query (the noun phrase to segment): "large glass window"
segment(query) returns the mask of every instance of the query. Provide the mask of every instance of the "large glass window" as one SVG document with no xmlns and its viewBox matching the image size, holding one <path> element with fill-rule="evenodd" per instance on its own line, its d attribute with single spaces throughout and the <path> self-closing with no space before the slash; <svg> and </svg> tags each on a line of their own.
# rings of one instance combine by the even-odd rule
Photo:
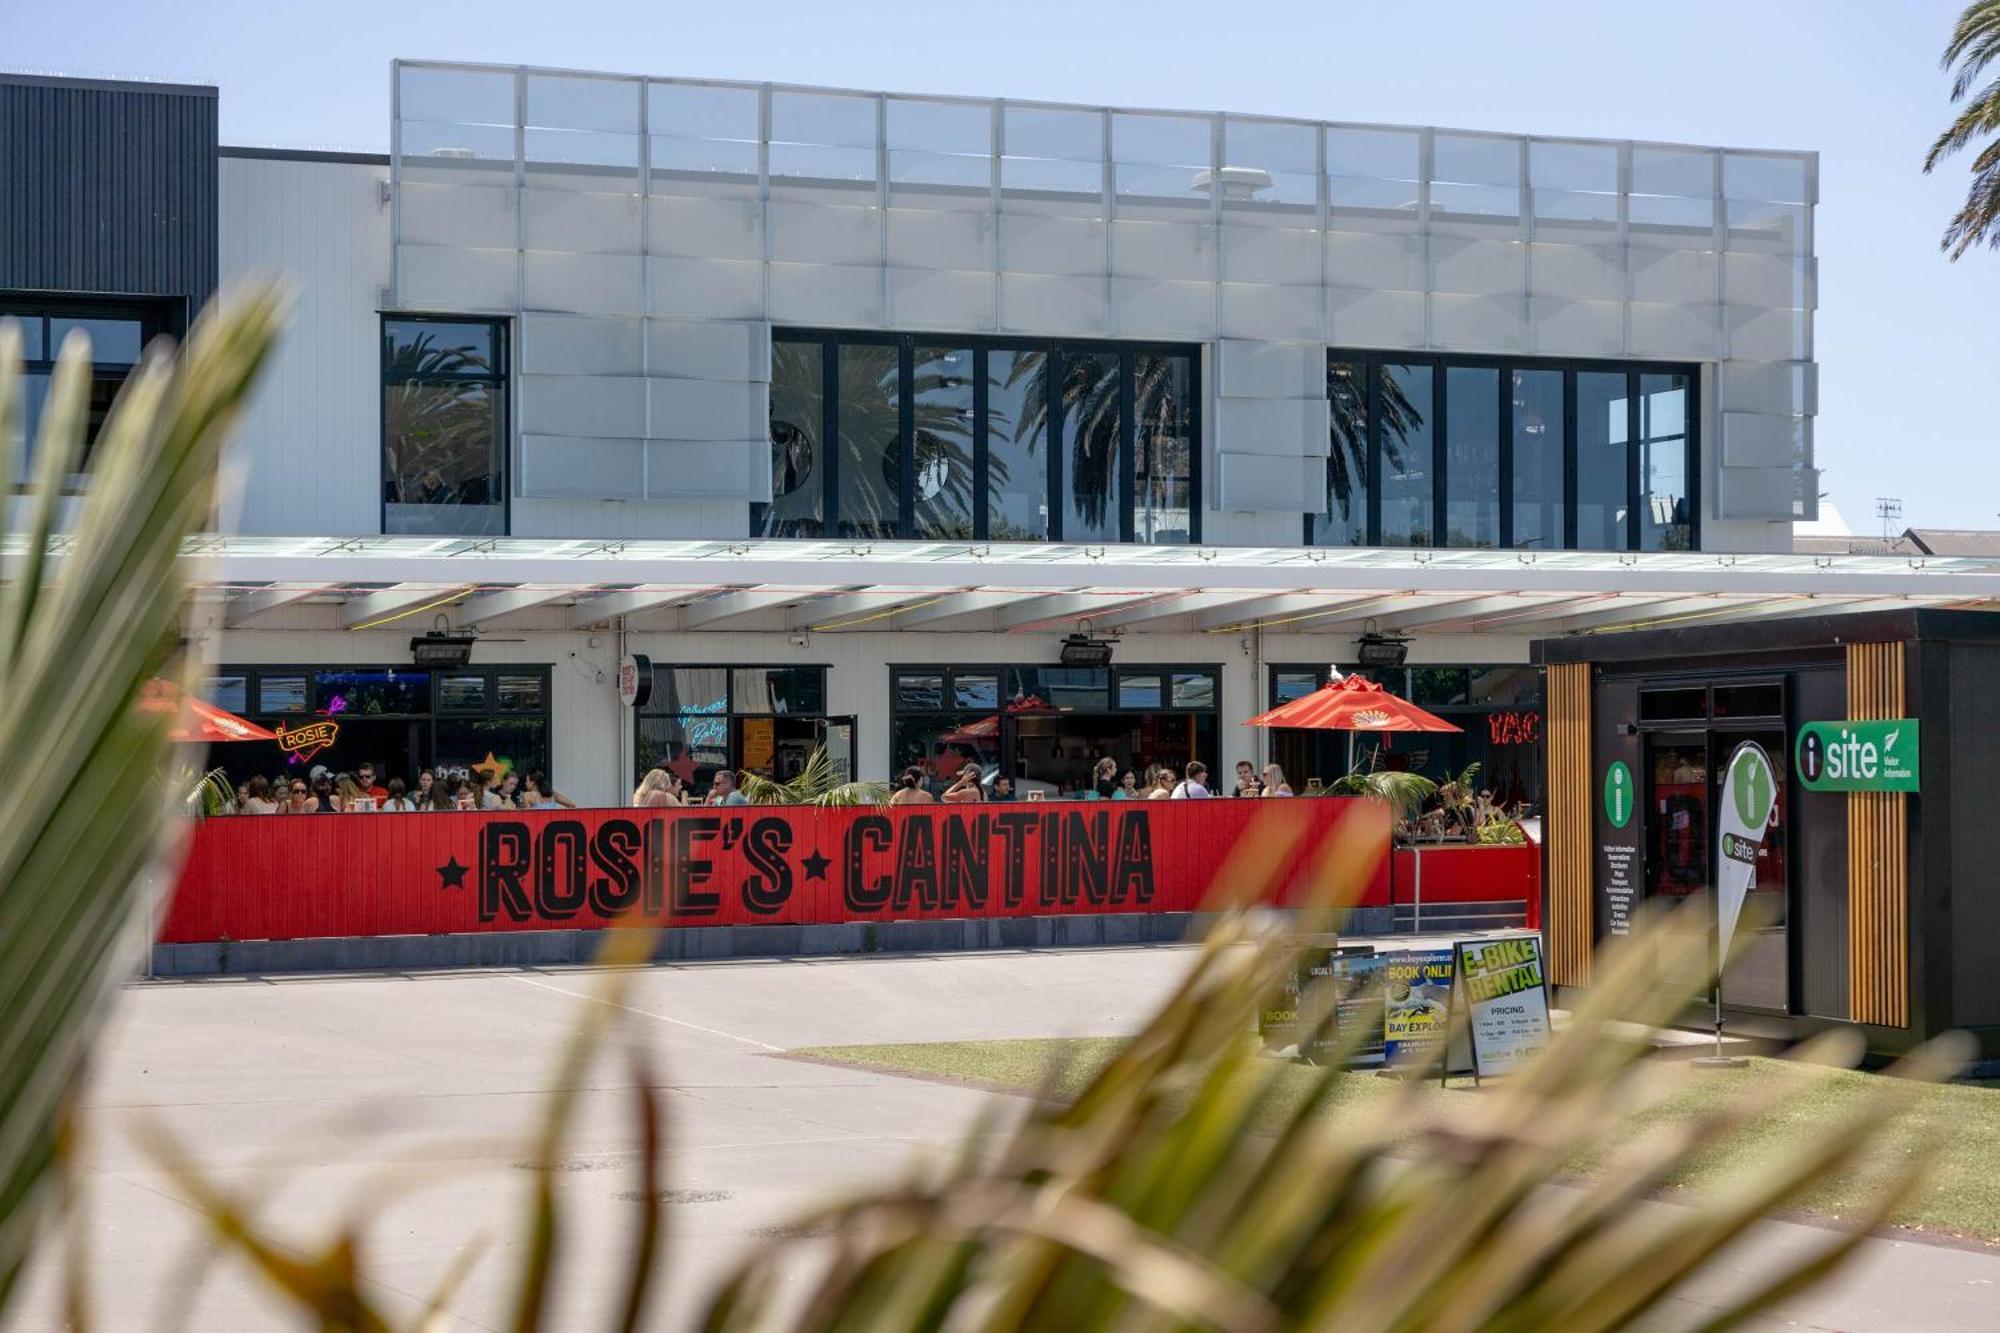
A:
<svg viewBox="0 0 2000 1333">
<path fill-rule="evenodd" d="M 635 780 L 652 767 L 669 769 L 701 793 L 705 792 L 718 769 L 747 770 L 786 780 L 799 774 L 815 749 L 829 744 L 825 666 L 671 666 L 655 664 L 651 697 L 635 719 Z"/>
<path fill-rule="evenodd" d="M 1046 351 L 993 349 L 985 353 L 986 371 L 985 465 L 982 488 L 986 503 L 985 535 L 998 540 L 1045 540 L 1049 535 L 1047 374 L 1049 355 Z"/>
<path fill-rule="evenodd" d="M 1433 466 L 1433 369 L 1430 365 L 1390 364 L 1379 367 L 1377 430 L 1381 461 L 1380 542 L 1384 546 L 1433 546 L 1434 475 Z"/>
<path fill-rule="evenodd" d="M 913 489 L 914 535 L 921 539 L 965 539 L 975 536 L 975 424 L 977 389 L 974 378 L 976 353 L 968 347 L 917 346 L 914 353 L 912 377 L 914 466 Z"/>
<path fill-rule="evenodd" d="M 1064 463 L 1062 483 L 1065 498 L 1062 536 L 1068 541 L 1119 541 L 1123 462 L 1119 359 L 1115 354 L 1072 352 L 1062 356 Z"/>
<path fill-rule="evenodd" d="M 1185 543 L 1199 540 L 1199 355 L 1191 348 L 1129 344 L 1074 343 L 779 330 L 774 336 L 771 390 L 773 500 L 752 508 L 752 531 L 764 536 Z M 819 442 L 831 429 L 841 442 L 837 457 L 828 460 Z"/>
<path fill-rule="evenodd" d="M 1517 368 L 1511 371 L 1512 519 L 1511 545 L 1520 549 L 1561 549 L 1565 544 L 1565 441 L 1564 376 L 1561 371 Z"/>
<path fill-rule="evenodd" d="M 1640 428 L 1641 522 L 1640 545 L 1643 550 L 1691 550 L 1693 546 L 1688 477 L 1687 418 L 1688 378 L 1681 374 L 1647 374 L 1640 376 Z"/>
<path fill-rule="evenodd" d="M 900 445 L 902 392 L 897 347 L 887 345 L 847 344 L 838 345 L 836 418 L 841 444 L 837 502 L 838 536 L 888 539 L 901 532 L 900 499 L 903 488 Z"/>
<path fill-rule="evenodd" d="M 75 334 L 89 339 L 91 369 L 87 380 L 83 453 L 74 471 L 85 472 L 98 435 L 120 388 L 153 336 L 178 332 L 167 303 L 153 302 L 0 298 L 0 322 L 14 322 L 22 337 L 24 393 L 15 453 L 17 474 L 7 482 L 20 485 L 33 475 L 33 452 L 56 361 L 66 337 Z"/>
<path fill-rule="evenodd" d="M 824 468 L 822 458 L 825 404 L 824 367 L 828 350 L 820 342 L 774 342 L 769 406 L 773 473 L 771 502 L 753 509 L 753 530 L 766 537 L 817 537 L 824 533 Z"/>
<path fill-rule="evenodd" d="M 1194 462 L 1195 366 L 1192 356 L 1142 353 L 1135 358 L 1135 459 L 1137 482 L 1134 504 L 1134 540 L 1143 543 L 1186 543 L 1192 528 Z"/>
<path fill-rule="evenodd" d="M 1447 490 L 1445 540 L 1446 546 L 1491 548 L 1500 545 L 1501 461 L 1499 371 L 1492 367 L 1453 366 L 1446 369 L 1445 472 Z"/>
<path fill-rule="evenodd" d="M 1358 546 L 1369 544 L 1368 503 L 1370 464 L 1367 369 L 1363 364 L 1330 359 L 1327 386 L 1330 410 L 1330 445 L 1325 509 L 1312 520 L 1311 540 L 1319 545 Z"/>
<path fill-rule="evenodd" d="M 1588 372 L 1577 375 L 1577 486 L 1576 545 L 1583 549 L 1624 549 L 1629 547 L 1629 377 L 1621 373 Z"/>
<path fill-rule="evenodd" d="M 508 526 L 505 463 L 507 439 L 505 329 L 501 321 L 385 316 L 383 326 L 384 532 L 394 534 L 502 535 Z"/>
<path fill-rule="evenodd" d="M 1605 550 L 1691 550 L 1699 548 L 1697 377 L 1692 367 L 1485 357 L 1452 357 L 1334 350 L 1327 357 L 1331 434 L 1325 507 L 1306 521 L 1306 540 L 1316 545 L 1457 546 Z"/>
</svg>

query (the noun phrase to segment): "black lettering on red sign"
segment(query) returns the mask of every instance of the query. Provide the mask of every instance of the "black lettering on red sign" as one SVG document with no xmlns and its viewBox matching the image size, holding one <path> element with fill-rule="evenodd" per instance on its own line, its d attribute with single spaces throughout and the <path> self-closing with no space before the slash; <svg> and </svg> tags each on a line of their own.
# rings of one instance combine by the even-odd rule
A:
<svg viewBox="0 0 2000 1333">
<path fill-rule="evenodd" d="M 752 869 L 742 887 L 743 905 L 750 911 L 766 915 L 778 912 L 790 898 L 793 888 L 792 869 L 786 856 L 793 844 L 793 831 L 786 819 L 775 817 L 761 817 L 751 823 L 744 845 L 744 857 Z"/>
<path fill-rule="evenodd" d="M 1064 835 L 1066 873 L 1063 879 L 1063 900 L 1067 905 L 1076 902 L 1079 890 L 1091 904 L 1104 904 L 1109 884 L 1109 810 L 1099 810 L 1086 815 L 1075 810 L 1068 813 Z"/>
<path fill-rule="evenodd" d="M 995 815 L 993 822 L 1004 849 L 1003 892 L 1005 905 L 1010 908 L 1021 906 L 1025 894 L 1027 855 L 1026 847 L 1028 835 L 1038 827 L 1038 817 L 1030 811 L 1011 811 Z"/>
<path fill-rule="evenodd" d="M 518 922 L 530 919 L 531 895 L 524 881 L 531 868 L 532 840 L 526 825 L 512 821 L 495 821 L 482 826 L 480 841 L 478 908 L 480 922 L 492 921 L 503 912 L 509 920 Z"/>
<path fill-rule="evenodd" d="M 703 889 L 713 878 L 713 861 L 695 856 L 695 843 L 715 840 L 719 835 L 722 821 L 715 816 L 680 817 L 673 823 L 672 900 L 676 915 L 712 916 L 719 910 L 720 894 L 716 889 Z"/>
<path fill-rule="evenodd" d="M 887 850 L 894 844 L 890 824 L 884 816 L 872 815 L 857 818 L 849 827 L 844 842 L 844 895 L 846 907 L 853 912 L 877 912 L 888 904 L 892 886 L 891 876 L 882 874 L 870 879 L 866 877 L 865 860 L 867 853 Z"/>
<path fill-rule="evenodd" d="M 960 816 L 950 817 L 946 825 L 942 875 L 942 900 L 944 908 L 953 909 L 963 904 L 974 909 L 984 908 L 987 902 L 990 858 L 990 821 L 988 815 L 981 814 L 970 819 Z"/>
<path fill-rule="evenodd" d="M 1148 817 L 1144 809 L 1125 812 L 1120 824 L 1117 855 L 1114 900 L 1121 903 L 1131 901 L 1146 903 L 1152 900 L 1155 889 L 1155 875 Z"/>
<path fill-rule="evenodd" d="M 642 850 L 643 840 L 639 827 L 629 819 L 611 818 L 600 826 L 591 839 L 590 856 L 592 863 L 600 873 L 590 881 L 590 906 L 597 915 L 609 918 L 626 914 L 638 903 L 641 893 L 641 879 L 638 857 Z"/>
</svg>

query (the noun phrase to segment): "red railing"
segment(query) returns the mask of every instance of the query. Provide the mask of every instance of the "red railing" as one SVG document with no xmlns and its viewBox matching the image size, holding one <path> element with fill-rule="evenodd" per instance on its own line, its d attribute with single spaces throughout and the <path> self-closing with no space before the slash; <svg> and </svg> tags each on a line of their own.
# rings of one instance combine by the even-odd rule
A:
<svg viewBox="0 0 2000 1333">
<path fill-rule="evenodd" d="M 1389 817 L 1379 802 L 1322 797 L 1287 801 L 1040 802 L 863 809 L 780 807 L 233 817 L 201 822 L 159 936 L 166 943 L 592 928 L 637 916 L 677 927 L 1195 910 L 1231 875 L 1249 875 L 1274 846 L 1293 848 L 1266 877 L 1275 901 L 1297 901 L 1337 829 L 1356 838 L 1373 868 L 1356 905 L 1387 905 Z"/>
</svg>

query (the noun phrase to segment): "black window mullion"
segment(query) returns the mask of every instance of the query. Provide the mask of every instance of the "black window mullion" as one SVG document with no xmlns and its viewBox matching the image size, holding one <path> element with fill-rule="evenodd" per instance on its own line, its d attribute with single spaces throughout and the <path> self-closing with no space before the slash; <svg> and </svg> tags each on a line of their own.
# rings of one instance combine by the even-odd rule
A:
<svg viewBox="0 0 2000 1333">
<path fill-rule="evenodd" d="M 989 535 L 990 514 L 988 436 L 988 350 L 983 346 L 975 346 L 973 350 L 973 461 L 974 483 L 973 519 L 975 540 L 986 540 Z"/>
<path fill-rule="evenodd" d="M 1381 497 L 1383 481 L 1383 451 L 1381 433 L 1381 381 L 1384 371 L 1380 362 L 1371 358 L 1361 362 L 1365 379 L 1365 453 L 1369 482 L 1365 498 L 1367 542 L 1371 547 L 1382 545 L 1381 520 Z"/>
<path fill-rule="evenodd" d="M 839 344 L 837 339 L 828 336 L 822 342 L 822 433 L 821 462 L 823 490 L 821 536 L 831 538 L 839 536 L 838 485 L 841 459 L 838 429 Z"/>
<path fill-rule="evenodd" d="M 1577 370 L 1569 369 L 1563 374 L 1563 472 L 1562 541 L 1564 549 L 1575 549 L 1578 544 L 1578 520 L 1577 511 L 1579 495 L 1577 426 L 1578 422 Z"/>
<path fill-rule="evenodd" d="M 1514 512 L 1514 451 L 1512 366 L 1502 363 L 1497 372 L 1499 397 L 1498 434 L 1499 461 L 1498 480 L 1498 545 L 1504 550 L 1514 546 L 1513 524 Z"/>
<path fill-rule="evenodd" d="M 1640 399 L 1641 377 L 1638 371 L 1628 371 L 1627 376 L 1627 446 L 1626 463 L 1627 509 L 1626 538 L 1628 551 L 1640 548 L 1642 527 L 1640 508 L 1642 483 L 1641 470 L 1641 408 Z"/>
<path fill-rule="evenodd" d="M 1699 443 L 1702 405 L 1700 395 L 1700 367 L 1690 367 L 1686 374 L 1686 408 L 1684 426 L 1685 472 L 1688 505 L 1689 547 L 1691 551 L 1701 550 L 1701 452 Z"/>
<path fill-rule="evenodd" d="M 1064 369 L 1064 357 L 1060 346 L 1051 345 L 1046 354 L 1048 373 L 1046 378 L 1048 435 L 1048 464 L 1047 471 L 1048 509 L 1047 538 L 1052 541 L 1060 540 L 1064 530 L 1063 480 L 1066 447 L 1062 384 Z"/>
<path fill-rule="evenodd" d="M 914 441 L 914 340 L 905 336 L 898 340 L 898 531 L 906 539 L 915 537 L 915 494 L 918 487 Z"/>
<path fill-rule="evenodd" d="M 1202 541 L 1202 492 L 1203 452 L 1201 379 L 1202 375 L 1202 356 L 1198 350 L 1190 354 L 1186 404 L 1183 409 L 1186 414 L 1186 431 L 1188 442 L 1188 485 L 1187 490 L 1189 542 L 1193 545 Z"/>
<path fill-rule="evenodd" d="M 1442 357 L 1431 360 L 1433 423 L 1431 434 L 1431 463 L 1433 482 L 1433 515 L 1430 536 L 1430 545 L 1434 550 L 1448 545 L 1448 465 L 1449 439 L 1446 392 L 1447 370 Z"/>
<path fill-rule="evenodd" d="M 1120 353 L 1118 394 L 1119 410 L 1119 460 L 1115 471 L 1122 493 L 1120 499 L 1120 540 L 1129 543 L 1135 541 L 1138 494 L 1137 479 L 1138 475 L 1135 384 L 1136 354 L 1128 350 Z"/>
</svg>

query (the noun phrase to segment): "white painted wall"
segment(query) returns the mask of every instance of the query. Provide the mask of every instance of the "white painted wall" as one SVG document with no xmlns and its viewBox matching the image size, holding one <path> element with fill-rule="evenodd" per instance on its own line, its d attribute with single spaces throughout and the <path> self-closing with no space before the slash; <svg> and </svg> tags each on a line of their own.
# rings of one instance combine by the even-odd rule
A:
<svg viewBox="0 0 2000 1333">
<path fill-rule="evenodd" d="M 280 274 L 290 283 L 294 304 L 291 323 L 252 400 L 229 459 L 239 483 L 240 503 L 224 521 L 224 530 L 249 534 L 369 535 L 381 532 L 380 300 L 390 281 L 390 222 L 381 196 L 389 175 L 388 166 L 324 160 L 289 160 L 224 156 L 219 163 L 219 245 L 223 285 L 254 275 Z"/>
</svg>

